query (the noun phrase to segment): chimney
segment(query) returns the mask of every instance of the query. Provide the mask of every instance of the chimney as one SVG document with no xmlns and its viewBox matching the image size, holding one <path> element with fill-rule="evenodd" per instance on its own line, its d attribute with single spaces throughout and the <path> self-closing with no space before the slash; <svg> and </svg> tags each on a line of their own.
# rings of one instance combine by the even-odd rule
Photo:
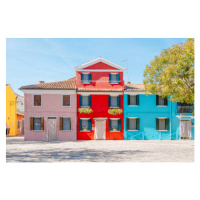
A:
<svg viewBox="0 0 200 200">
<path fill-rule="evenodd" d="M 40 84 L 44 83 L 44 81 L 39 81 Z"/>
<path fill-rule="evenodd" d="M 131 82 L 128 82 L 126 83 L 131 84 Z"/>
</svg>

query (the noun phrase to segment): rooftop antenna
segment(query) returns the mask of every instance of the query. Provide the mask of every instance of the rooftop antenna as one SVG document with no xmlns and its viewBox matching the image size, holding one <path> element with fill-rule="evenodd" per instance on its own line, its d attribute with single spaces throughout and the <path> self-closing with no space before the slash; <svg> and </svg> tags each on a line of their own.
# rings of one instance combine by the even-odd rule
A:
<svg viewBox="0 0 200 200">
<path fill-rule="evenodd" d="M 122 61 L 120 62 L 125 62 L 126 60 L 127 64 L 127 69 L 126 67 L 127 71 L 127 84 L 129 82 L 128 73 L 128 59 Z"/>
</svg>

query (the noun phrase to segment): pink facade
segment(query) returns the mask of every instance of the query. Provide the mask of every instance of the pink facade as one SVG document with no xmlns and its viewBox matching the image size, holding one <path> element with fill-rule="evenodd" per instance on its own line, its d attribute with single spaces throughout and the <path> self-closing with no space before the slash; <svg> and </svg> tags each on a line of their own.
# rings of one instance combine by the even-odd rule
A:
<svg viewBox="0 0 200 200">
<path fill-rule="evenodd" d="M 33 106 L 33 96 L 34 94 L 38 94 L 37 90 L 30 93 L 30 89 L 29 92 L 24 94 L 25 102 L 25 118 L 24 135 L 24 139 L 27 140 L 39 140 L 46 141 L 47 139 L 47 125 L 48 125 L 47 121 L 48 117 L 56 117 L 56 140 L 77 140 L 77 98 L 75 92 L 75 91 L 71 94 L 70 95 L 70 99 L 71 103 L 70 106 L 62 106 L 62 94 L 55 91 L 55 94 L 48 94 L 47 90 L 44 91 L 46 92 L 41 92 L 42 101 L 42 105 L 40 106 Z M 38 130 L 40 131 L 32 130 L 31 131 L 30 124 L 30 118 L 33 117 L 44 117 L 44 130 Z M 71 130 L 67 131 L 63 130 L 60 130 L 60 117 L 67 117 L 71 118 Z M 64 91 L 63 94 L 65 94 Z"/>
</svg>

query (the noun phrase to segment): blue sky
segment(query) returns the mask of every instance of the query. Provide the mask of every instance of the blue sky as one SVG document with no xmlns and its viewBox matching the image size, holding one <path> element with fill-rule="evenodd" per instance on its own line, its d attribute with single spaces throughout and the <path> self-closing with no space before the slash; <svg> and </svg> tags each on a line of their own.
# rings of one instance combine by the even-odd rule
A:
<svg viewBox="0 0 200 200">
<path fill-rule="evenodd" d="M 160 54 L 161 50 L 170 47 L 176 43 L 185 42 L 187 38 L 178 38 L 140 39 L 136 38 L 114 39 L 105 38 L 97 39 L 83 39 L 64 39 L 60 38 L 54 39 L 13 39 L 9 38 L 6 42 L 6 83 L 9 83 L 16 93 L 23 95 L 23 93 L 17 89 L 22 86 L 32 84 L 37 84 L 40 80 L 44 80 L 46 82 L 50 82 L 68 79 L 75 76 L 75 72 L 74 67 L 92 60 L 100 56 L 124 67 L 126 67 L 126 62 L 121 61 L 128 59 L 129 71 L 128 69 L 129 79 L 132 83 L 142 83 L 143 79 L 143 74 L 145 67 L 155 56 Z M 125 70 L 124 79 L 127 82 L 127 73 Z"/>
</svg>

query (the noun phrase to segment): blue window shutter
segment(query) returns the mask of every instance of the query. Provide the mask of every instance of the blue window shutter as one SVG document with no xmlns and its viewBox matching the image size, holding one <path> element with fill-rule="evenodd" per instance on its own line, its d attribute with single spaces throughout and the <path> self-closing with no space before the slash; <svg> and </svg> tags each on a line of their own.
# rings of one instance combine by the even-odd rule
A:
<svg viewBox="0 0 200 200">
<path fill-rule="evenodd" d="M 116 97 L 118 98 L 118 107 L 120 107 L 120 96 Z"/>
<path fill-rule="evenodd" d="M 91 95 L 89 95 L 89 105 L 91 108 Z"/>
<path fill-rule="evenodd" d="M 119 119 L 118 122 L 118 130 L 121 131 L 121 119 Z"/>
<path fill-rule="evenodd" d="M 111 119 L 109 119 L 109 129 L 111 132 Z"/>
<path fill-rule="evenodd" d="M 82 95 L 80 95 L 79 99 L 80 103 L 79 101 L 80 106 L 82 106 Z"/>
<path fill-rule="evenodd" d="M 138 117 L 136 120 L 136 130 L 139 130 L 140 129 L 139 122 L 140 121 Z"/>
<path fill-rule="evenodd" d="M 129 130 L 129 118 L 126 118 L 126 129 Z"/>
<path fill-rule="evenodd" d="M 111 73 L 109 73 L 109 84 L 111 81 Z"/>
<path fill-rule="evenodd" d="M 82 121 L 83 120 L 79 119 L 79 130 L 82 130 Z"/>
<path fill-rule="evenodd" d="M 117 75 L 117 81 L 119 84 L 119 72 Z"/>
<path fill-rule="evenodd" d="M 169 130 L 169 118 L 166 118 L 165 121 L 165 130 Z"/>
<path fill-rule="evenodd" d="M 83 80 L 83 73 L 81 73 L 81 84 Z"/>
<path fill-rule="evenodd" d="M 91 83 L 91 72 L 89 75 L 89 83 Z"/>
<path fill-rule="evenodd" d="M 159 130 L 159 118 L 156 118 L 156 130 Z"/>
<path fill-rule="evenodd" d="M 110 108 L 111 106 L 111 96 L 109 96 L 108 100 L 108 104 Z"/>
<path fill-rule="evenodd" d="M 159 105 L 159 97 L 160 96 L 156 95 L 156 105 Z"/>
<path fill-rule="evenodd" d="M 164 100 L 164 105 L 166 105 L 167 107 L 168 103 L 168 99 L 166 97 Z"/>
<path fill-rule="evenodd" d="M 136 105 L 139 105 L 139 95 L 136 95 Z"/>
<path fill-rule="evenodd" d="M 130 95 L 127 95 L 128 101 L 128 105 L 130 105 Z"/>
<path fill-rule="evenodd" d="M 88 122 L 88 126 L 89 128 L 87 129 L 91 130 L 91 119 L 89 119 Z"/>
</svg>

